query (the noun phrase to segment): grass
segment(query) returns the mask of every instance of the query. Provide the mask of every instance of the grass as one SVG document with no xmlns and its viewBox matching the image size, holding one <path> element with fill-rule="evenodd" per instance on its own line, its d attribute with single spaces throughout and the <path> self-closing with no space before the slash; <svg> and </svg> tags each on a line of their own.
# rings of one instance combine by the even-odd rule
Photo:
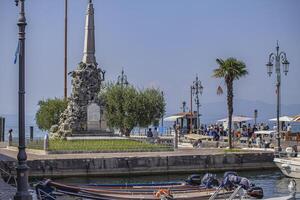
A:
<svg viewBox="0 0 300 200">
<path fill-rule="evenodd" d="M 172 147 L 166 145 L 156 144 L 152 144 L 144 142 L 132 140 L 112 139 L 107 139 L 103 140 L 68 140 L 70 141 L 64 140 L 50 140 L 49 145 L 49 151 L 64 151 L 87 152 L 94 152 L 92 151 L 99 152 L 137 152 L 160 151 L 171 151 Z M 43 141 L 41 140 L 39 141 L 33 141 L 27 143 L 27 147 L 31 149 L 43 149 Z"/>
<path fill-rule="evenodd" d="M 43 150 L 43 140 L 37 140 L 31 141 L 28 139 L 26 139 L 26 147 L 30 149 L 32 149 Z M 17 140 L 13 140 L 12 145 L 14 147 L 18 147 L 18 142 Z"/>
<path fill-rule="evenodd" d="M 229 152 L 227 153 L 234 152 L 241 152 L 246 150 L 241 149 L 237 149 L 233 148 L 235 149 L 225 149 L 224 152 L 226 153 Z"/>
</svg>

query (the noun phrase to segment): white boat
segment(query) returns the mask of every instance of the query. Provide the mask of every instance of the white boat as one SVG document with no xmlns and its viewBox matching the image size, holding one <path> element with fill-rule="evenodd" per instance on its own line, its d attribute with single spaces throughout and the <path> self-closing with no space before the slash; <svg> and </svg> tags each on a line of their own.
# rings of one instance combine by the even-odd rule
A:
<svg viewBox="0 0 300 200">
<path fill-rule="evenodd" d="M 299 178 L 300 180 L 300 157 L 280 157 L 278 158 L 274 158 L 274 161 L 277 166 L 282 172 L 282 173 L 288 177 L 295 178 Z"/>
<path fill-rule="evenodd" d="M 277 166 L 282 172 L 282 173 L 288 177 L 300 179 L 300 155 L 293 150 L 293 148 L 289 147 L 287 149 L 286 147 L 285 153 L 279 153 L 277 157 L 277 154 L 274 159 L 274 162 Z M 282 156 L 283 155 L 285 156 Z"/>
</svg>

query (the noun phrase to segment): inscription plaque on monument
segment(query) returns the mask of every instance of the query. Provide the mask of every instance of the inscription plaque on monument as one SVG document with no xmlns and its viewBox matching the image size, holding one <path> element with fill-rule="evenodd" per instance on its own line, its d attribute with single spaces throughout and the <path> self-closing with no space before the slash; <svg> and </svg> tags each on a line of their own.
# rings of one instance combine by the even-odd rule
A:
<svg viewBox="0 0 300 200">
<path fill-rule="evenodd" d="M 87 129 L 90 130 L 100 130 L 101 128 L 100 120 L 101 118 L 100 105 L 99 107 L 96 103 L 92 103 L 88 105 L 87 110 Z"/>
</svg>

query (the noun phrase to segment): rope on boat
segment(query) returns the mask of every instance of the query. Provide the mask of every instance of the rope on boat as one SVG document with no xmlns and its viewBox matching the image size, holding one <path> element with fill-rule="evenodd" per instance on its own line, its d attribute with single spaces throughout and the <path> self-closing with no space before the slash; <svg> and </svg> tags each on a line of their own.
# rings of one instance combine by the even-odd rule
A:
<svg viewBox="0 0 300 200">
<path fill-rule="evenodd" d="M 57 199 L 44 191 L 40 189 L 38 189 L 36 190 L 37 194 L 37 198 L 40 200 L 54 200 Z"/>
<path fill-rule="evenodd" d="M 238 186 L 231 195 L 228 199 L 229 200 L 233 200 L 238 194 L 240 197 L 241 198 L 240 190 L 241 192 L 243 188 L 241 187 L 243 186 Z"/>
<path fill-rule="evenodd" d="M 3 168 L 2 169 L 2 165 L 7 165 L 3 162 L 5 161 L 0 161 L 0 162 L 4 164 L 0 165 L 0 179 L 2 176 L 4 181 L 4 177 L 8 177 L 6 181 L 7 184 L 11 183 L 10 182 L 10 180 L 13 180 L 14 182 L 14 186 L 15 186 L 17 185 L 16 176 L 11 173 Z"/>
<path fill-rule="evenodd" d="M 221 184 L 209 199 L 210 200 L 215 200 L 222 188 L 222 186 Z"/>
</svg>

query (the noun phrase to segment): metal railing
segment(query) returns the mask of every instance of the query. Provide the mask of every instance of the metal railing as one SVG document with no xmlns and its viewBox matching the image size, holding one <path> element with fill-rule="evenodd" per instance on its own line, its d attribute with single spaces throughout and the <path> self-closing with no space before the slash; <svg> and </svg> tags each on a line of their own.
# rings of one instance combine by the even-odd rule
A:
<svg viewBox="0 0 300 200">
<path fill-rule="evenodd" d="M 219 186 L 217 189 L 209 199 L 210 200 L 215 200 L 222 188 L 222 186 Z"/>
<path fill-rule="evenodd" d="M 51 199 L 55 200 L 57 198 L 55 197 L 54 197 L 42 190 L 38 188 L 36 191 L 37 192 L 37 196 L 38 200 L 43 200 L 47 199 L 47 200 Z"/>
<path fill-rule="evenodd" d="M 236 198 L 236 196 L 239 195 L 238 198 L 239 196 L 239 200 L 240 198 L 241 200 L 243 195 L 240 195 L 240 190 L 244 190 L 242 188 L 242 186 L 238 186 L 230 196 L 228 199 L 228 200 L 232 200 Z"/>
<path fill-rule="evenodd" d="M 6 182 L 7 184 L 11 184 L 10 183 L 10 181 L 13 180 L 13 184 L 10 185 L 12 185 L 16 186 L 17 185 L 16 176 L 14 175 L 2 168 L 2 165 L 0 165 L 0 174 L 2 178 L 7 178 Z M 3 162 L 2 160 L 1 162 Z"/>
<path fill-rule="evenodd" d="M 42 138 L 37 138 L 39 139 L 29 140 L 31 139 L 26 139 L 25 144 L 26 142 L 26 147 L 34 149 L 38 149 L 42 150 L 44 146 L 44 139 Z M 18 147 L 19 143 L 18 145 L 18 138 L 13 138 L 13 141 L 11 142 L 11 146 L 16 147 Z"/>
</svg>

